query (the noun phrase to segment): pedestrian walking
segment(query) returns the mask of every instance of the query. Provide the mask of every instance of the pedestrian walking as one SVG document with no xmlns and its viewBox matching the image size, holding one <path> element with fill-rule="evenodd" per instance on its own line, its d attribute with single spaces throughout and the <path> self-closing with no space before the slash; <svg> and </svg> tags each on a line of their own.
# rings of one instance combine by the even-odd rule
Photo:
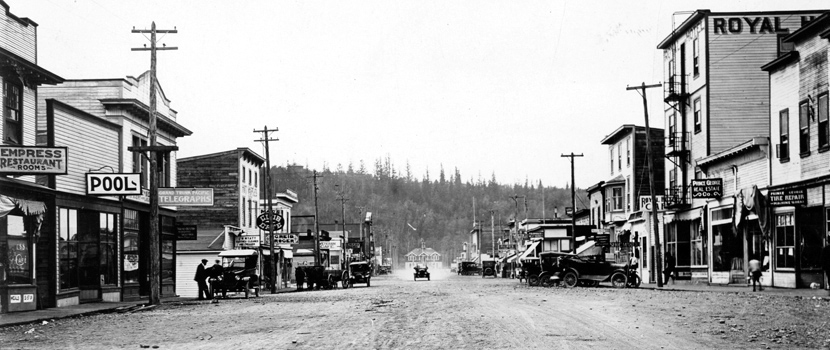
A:
<svg viewBox="0 0 830 350">
<path fill-rule="evenodd" d="M 206 268 L 207 262 L 208 264 L 208 259 L 202 259 L 201 261 L 202 263 L 197 266 L 196 273 L 194 279 L 198 285 L 198 300 L 211 299 L 209 294 L 208 287 L 206 283 L 206 279 L 208 278 L 208 272 Z"/>
<path fill-rule="evenodd" d="M 664 258 L 664 268 L 663 273 L 665 278 L 663 279 L 665 280 L 664 284 L 668 284 L 670 278 L 674 282 L 674 278 L 673 273 L 675 269 L 675 259 L 671 254 L 667 252 Z"/>
<path fill-rule="evenodd" d="M 827 279 L 825 280 L 830 284 L 830 234 L 827 240 L 828 244 L 824 246 L 821 252 L 821 258 L 822 268 Z"/>
<path fill-rule="evenodd" d="M 753 257 L 749 262 L 749 272 L 752 283 L 753 291 L 756 291 L 756 282 L 759 290 L 763 290 L 760 281 L 762 274 L 761 262 L 757 258 Z"/>
<path fill-rule="evenodd" d="M 296 280 L 297 290 L 303 290 L 303 286 L 305 278 L 305 274 L 304 270 L 300 267 L 297 267 L 295 271 L 295 276 Z"/>
</svg>

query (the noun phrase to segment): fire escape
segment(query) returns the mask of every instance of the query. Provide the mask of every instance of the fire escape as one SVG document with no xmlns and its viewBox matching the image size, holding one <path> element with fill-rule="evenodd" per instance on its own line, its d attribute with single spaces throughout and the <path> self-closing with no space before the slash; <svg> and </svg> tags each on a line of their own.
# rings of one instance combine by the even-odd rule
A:
<svg viewBox="0 0 830 350">
<path fill-rule="evenodd" d="M 680 169 L 680 174 L 671 170 L 665 193 L 665 204 L 667 208 L 681 209 L 687 207 L 691 204 L 690 197 L 687 190 L 687 166 L 690 162 L 690 134 L 685 129 L 685 115 L 689 102 L 690 95 L 685 74 L 685 62 L 681 62 L 681 71 L 678 75 L 674 68 L 674 58 L 669 63 L 669 70 L 670 74 L 668 80 L 664 85 L 664 100 L 674 111 L 667 124 L 665 157 L 674 165 L 674 169 Z M 684 57 L 684 50 L 681 46 L 681 57 Z"/>
</svg>

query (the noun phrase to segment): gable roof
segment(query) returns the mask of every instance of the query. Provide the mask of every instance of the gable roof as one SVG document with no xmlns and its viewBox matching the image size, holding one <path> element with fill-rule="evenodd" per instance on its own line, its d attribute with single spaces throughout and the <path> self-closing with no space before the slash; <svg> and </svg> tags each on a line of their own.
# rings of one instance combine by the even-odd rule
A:
<svg viewBox="0 0 830 350">
<path fill-rule="evenodd" d="M 425 255 L 429 256 L 434 255 L 436 254 L 440 256 L 441 254 L 431 248 L 426 248 L 422 250 L 421 248 L 417 248 L 404 255 L 410 256 L 408 255 Z"/>
</svg>

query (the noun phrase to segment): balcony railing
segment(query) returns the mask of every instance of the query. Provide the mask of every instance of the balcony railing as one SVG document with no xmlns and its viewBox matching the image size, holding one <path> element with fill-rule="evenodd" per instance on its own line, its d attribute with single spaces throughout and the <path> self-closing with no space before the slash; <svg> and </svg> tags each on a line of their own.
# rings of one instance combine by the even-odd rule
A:
<svg viewBox="0 0 830 350">
<path fill-rule="evenodd" d="M 681 156 L 690 151 L 689 144 L 689 132 L 668 132 L 666 140 L 666 156 Z"/>
<path fill-rule="evenodd" d="M 688 90 L 688 86 L 685 79 L 680 75 L 671 75 L 668 79 L 664 84 L 664 90 L 665 102 L 676 101 L 680 101 L 684 99 L 689 96 Z"/>
<path fill-rule="evenodd" d="M 674 186 L 666 189 L 665 195 L 664 199 L 666 208 L 676 208 L 686 206 L 690 204 L 689 199 L 684 190 L 683 186 Z"/>
</svg>

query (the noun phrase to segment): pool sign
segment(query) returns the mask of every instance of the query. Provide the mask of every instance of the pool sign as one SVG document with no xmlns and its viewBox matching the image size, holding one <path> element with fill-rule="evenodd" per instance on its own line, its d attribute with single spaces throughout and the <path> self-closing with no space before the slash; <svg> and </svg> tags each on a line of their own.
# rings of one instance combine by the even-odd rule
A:
<svg viewBox="0 0 830 350">
<path fill-rule="evenodd" d="M 723 194 L 723 182 L 721 178 L 713 178 L 711 179 L 705 179 L 691 180 L 691 198 L 720 198 Z"/>
<path fill-rule="evenodd" d="M 141 173 L 86 173 L 86 191 L 87 195 L 141 195 Z"/>
<path fill-rule="evenodd" d="M 44 175 L 48 174 L 57 175 L 63 175 L 67 174 L 67 147 L 15 146 L 0 146 L 0 174 L 33 175 Z"/>
</svg>

